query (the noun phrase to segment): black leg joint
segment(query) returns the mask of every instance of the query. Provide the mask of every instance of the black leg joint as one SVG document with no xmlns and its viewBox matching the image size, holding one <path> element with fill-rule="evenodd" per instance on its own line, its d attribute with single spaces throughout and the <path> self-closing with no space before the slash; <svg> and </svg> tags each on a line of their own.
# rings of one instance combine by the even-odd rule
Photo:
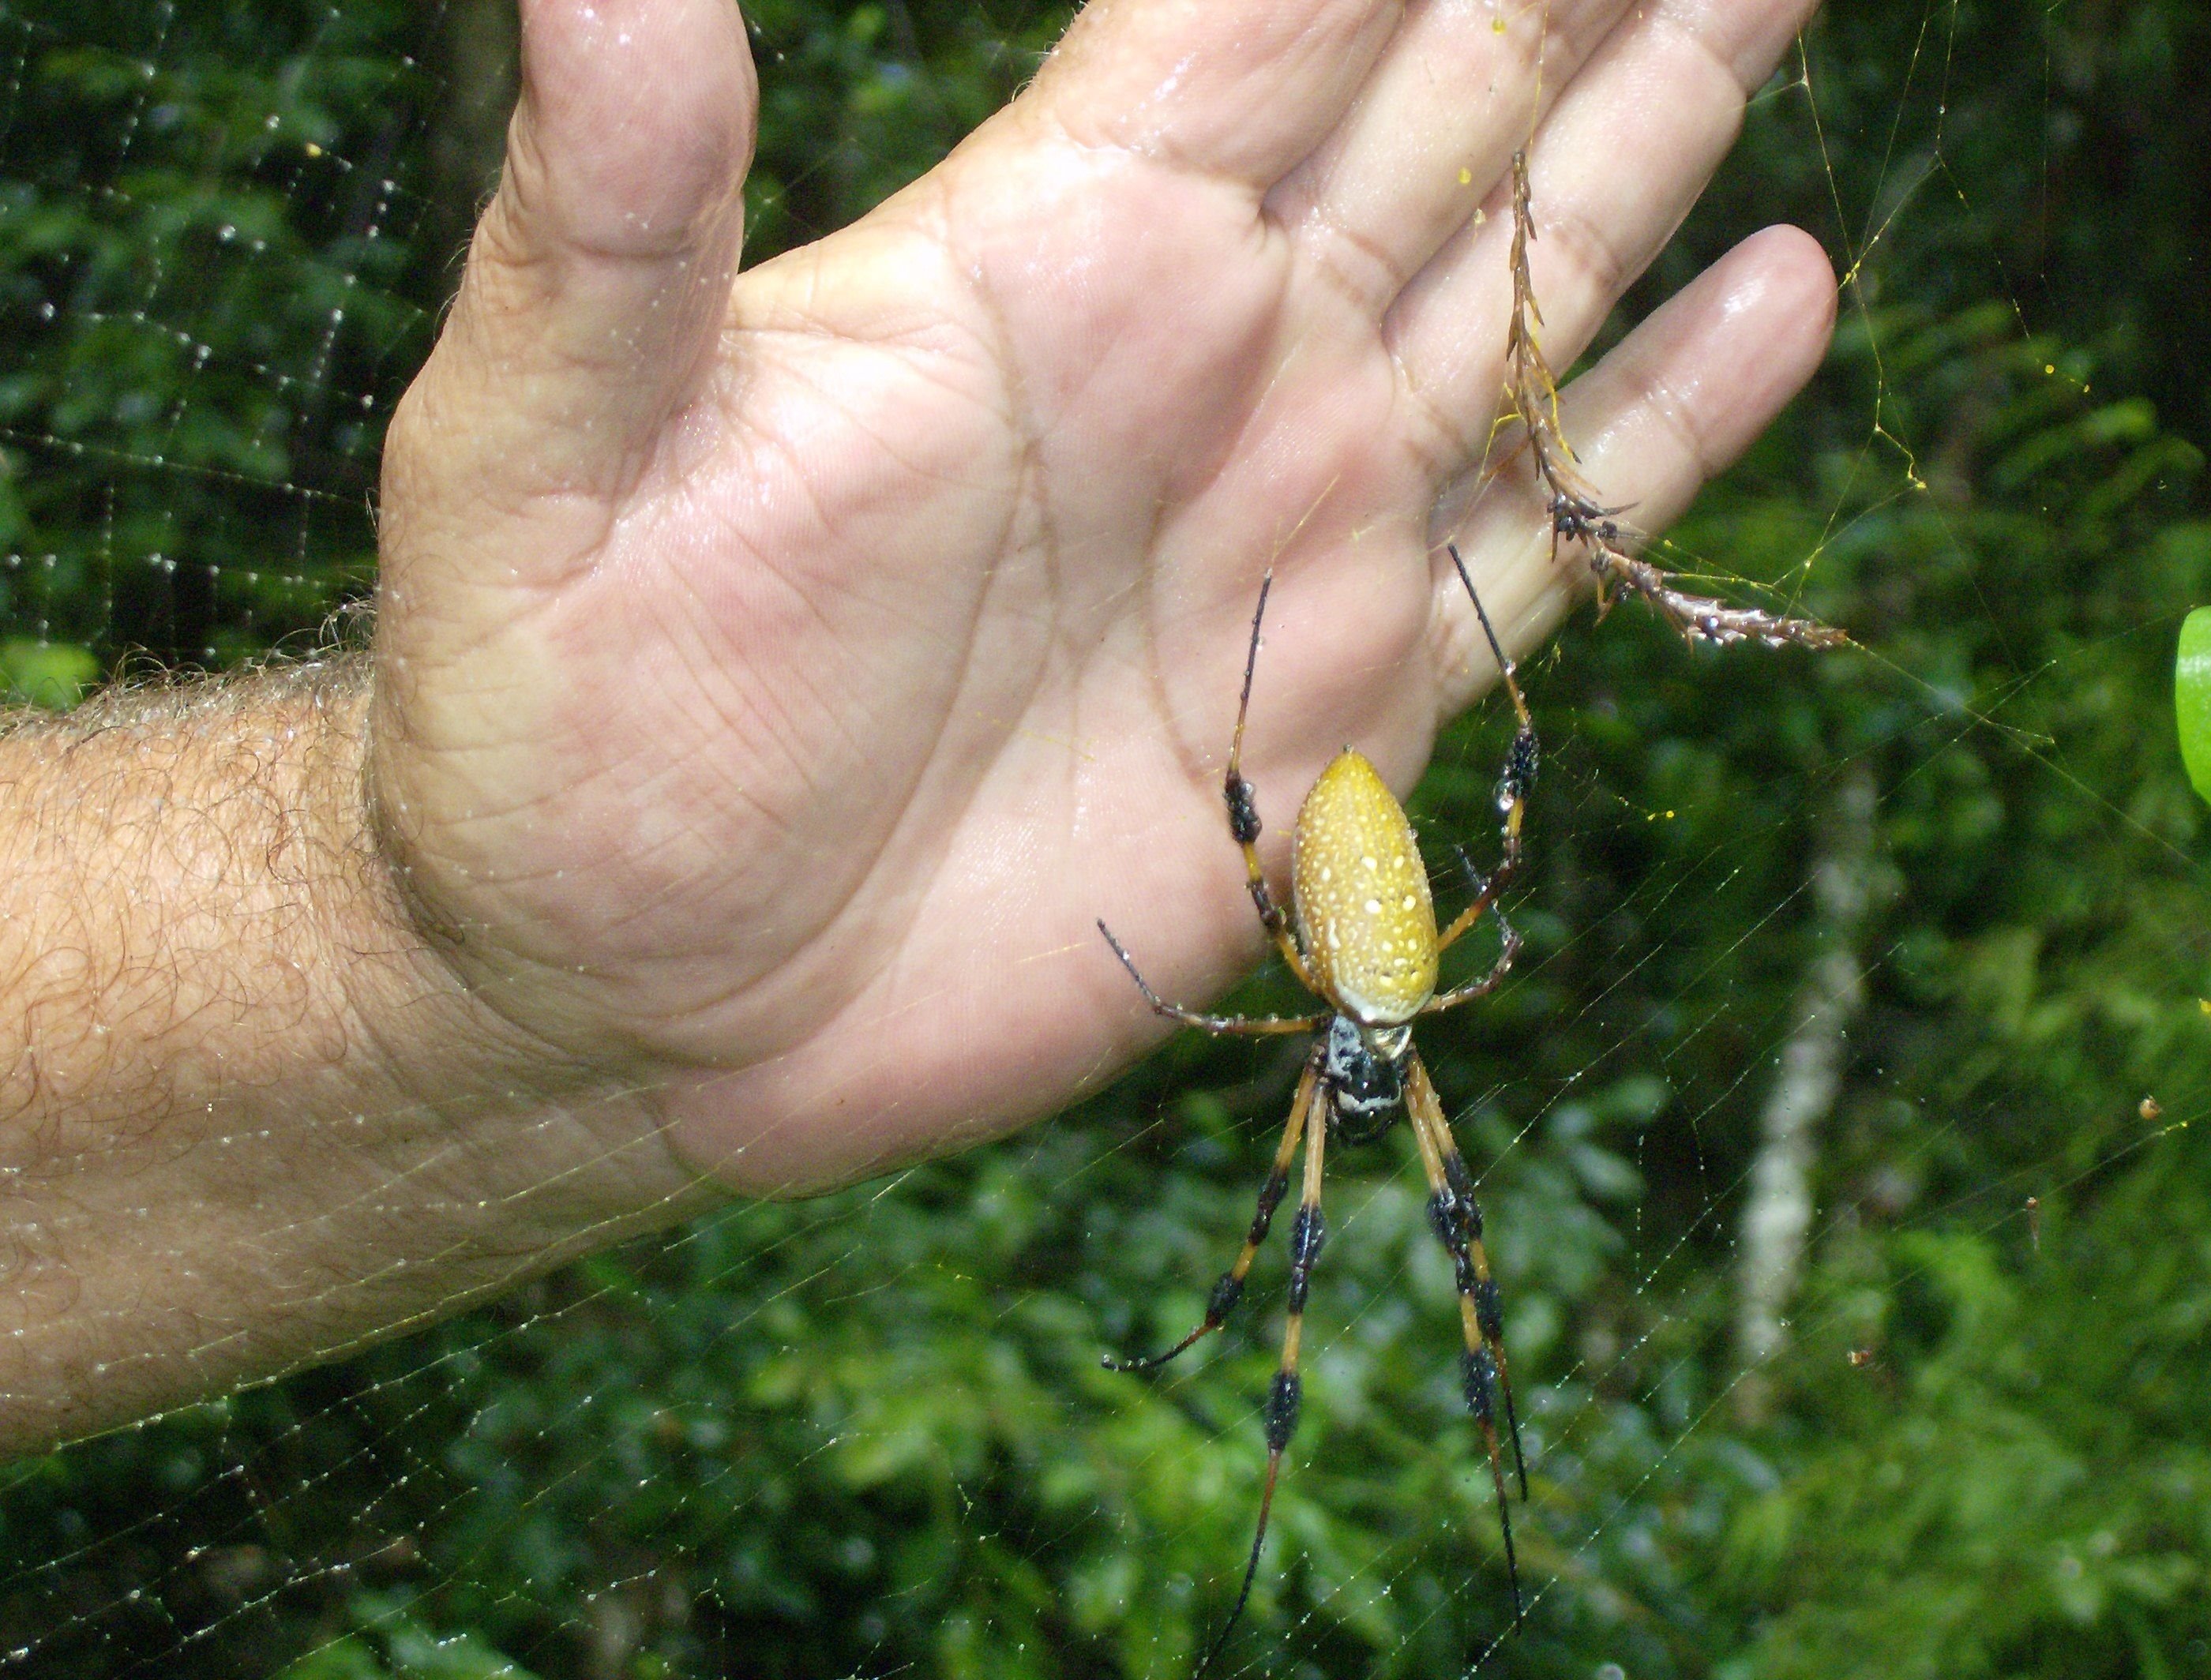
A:
<svg viewBox="0 0 2211 1680">
<path fill-rule="evenodd" d="M 1247 845 L 1255 843 L 1263 829 L 1256 807 L 1256 793 L 1252 784 L 1233 771 L 1224 777 L 1223 794 L 1233 837 L 1239 844 Z"/>
<path fill-rule="evenodd" d="M 1483 1233 L 1482 1219 L 1475 1195 L 1474 1187 L 1463 1157 L 1455 1150 L 1445 1156 L 1444 1165 L 1446 1181 L 1457 1198 L 1468 1230 L 1474 1239 L 1480 1240 Z"/>
<path fill-rule="evenodd" d="M 1535 789 L 1540 758 L 1537 738 L 1532 730 L 1524 728 L 1515 734 L 1499 785 L 1498 795 L 1500 808 L 1507 808 L 1515 798 L 1523 798 Z"/>
<path fill-rule="evenodd" d="M 1244 1289 L 1245 1279 L 1231 1272 L 1223 1273 L 1214 1287 L 1205 1311 L 1205 1322 L 1210 1327 L 1224 1322 L 1237 1303 Z"/>
<path fill-rule="evenodd" d="M 1264 1423 L 1267 1444 L 1270 1452 L 1279 1453 L 1287 1446 L 1296 1428 L 1301 1400 L 1301 1380 L 1294 1372 L 1279 1372 L 1275 1378 L 1265 1405 Z"/>
<path fill-rule="evenodd" d="M 1273 1218 L 1287 1190 L 1288 1180 L 1287 1172 L 1277 1169 L 1263 1187 L 1246 1240 L 1255 1247 L 1264 1241 Z"/>
<path fill-rule="evenodd" d="M 1494 1278 L 1477 1280 L 1474 1288 L 1476 1320 L 1485 1337 L 1493 1345 L 1501 1346 L 1503 1343 L 1501 1312 L 1499 1291 Z"/>
<path fill-rule="evenodd" d="M 1463 1387 L 1466 1403 L 1477 1422 L 1486 1427 L 1494 1426 L 1496 1368 L 1493 1357 L 1486 1347 L 1466 1352 L 1463 1357 Z"/>
<path fill-rule="evenodd" d="M 1291 1236 L 1292 1262 L 1287 1304 L 1292 1314 L 1303 1313 L 1309 1294 L 1311 1271 L 1325 1242 L 1324 1221 L 1318 1206 L 1301 1206 L 1295 1218 Z"/>
<path fill-rule="evenodd" d="M 1287 919 L 1274 900 L 1264 879 L 1253 879 L 1248 883 L 1248 891 L 1263 924 L 1271 935 L 1278 935 L 1287 928 Z"/>
<path fill-rule="evenodd" d="M 1451 1246 L 1454 1264 L 1456 1287 L 1462 1295 L 1478 1295 L 1479 1283 L 1470 1254 L 1462 1241 Z M 1479 1322 L 1480 1308 L 1477 1303 L 1477 1319 Z"/>
<path fill-rule="evenodd" d="M 1433 1230 L 1439 1241 L 1449 1249 L 1457 1250 L 1460 1238 L 1459 1201 L 1455 1193 L 1447 1187 L 1433 1193 L 1427 1203 L 1427 1211 Z"/>
</svg>

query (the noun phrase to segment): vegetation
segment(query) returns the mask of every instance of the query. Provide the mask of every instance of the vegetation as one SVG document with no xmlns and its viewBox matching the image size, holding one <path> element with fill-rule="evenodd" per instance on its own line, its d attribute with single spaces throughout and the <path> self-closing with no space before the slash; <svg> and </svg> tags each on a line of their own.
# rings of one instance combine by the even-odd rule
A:
<svg viewBox="0 0 2211 1680">
<path fill-rule="evenodd" d="M 1986 0 L 1837 1 L 1753 117 L 1716 190 L 1623 312 L 1631 320 L 1752 225 L 1785 215 L 1820 231 L 1851 280 L 1837 349 L 1814 390 L 1675 532 L 1664 559 L 1698 586 L 1846 626 L 1857 650 L 1691 651 L 1631 601 L 1523 673 L 1548 751 L 1516 911 L 1530 947 L 1498 999 L 1433 1023 L 1422 1044 L 1479 1172 L 1531 1454 L 1521 1560 L 1542 1599 L 1484 1672 L 1538 1677 L 2108 1677 L 2211 1672 L 2211 1127 L 2208 827 L 2172 738 L 2174 638 L 2211 589 L 2211 297 L 2192 261 L 2211 235 L 2209 21 L 2193 0 L 2026 9 Z M 594 1260 L 409 1341 L 9 1470 L 0 1480 L 0 1674 L 228 1676 L 1180 1675 L 1225 1609 L 1251 1530 L 1281 1255 L 1262 1260 L 1253 1306 L 1185 1370 L 1154 1381 L 1103 1372 L 1097 1356 L 1180 1333 L 1245 1224 L 1295 1071 L 1275 1049 L 1183 1040 L 1032 1135 L 811 1203 L 747 1206 Z M 428 157 L 451 90 L 427 8 L 42 0 L 0 10 L 0 676 L 45 704 L 135 662 L 225 664 L 306 633 L 365 585 L 379 426 L 427 347 L 453 264 Z M 1458 1676 L 1505 1628 L 1506 1595 L 1484 1466 L 1457 1393 L 1455 1301 L 1405 1135 L 1331 1159 L 1332 1241 L 1310 1308 L 1307 1405 L 1236 1664 L 1275 1673 Z M 1050 5 L 752 4 L 766 101 L 754 218 L 763 250 L 837 225 L 912 175 L 1022 81 L 1063 20 Z M 1852 777 L 1875 789 L 1851 943 L 1863 979 L 1809 1176 L 1816 1215 L 1780 1351 L 1754 1369 L 1735 1331 L 1743 1217 L 1769 1093 L 1828 925 L 1813 888 Z M 1413 809 L 1429 836 L 1481 835 L 1509 723 L 1491 709 L 1447 734 Z"/>
</svg>

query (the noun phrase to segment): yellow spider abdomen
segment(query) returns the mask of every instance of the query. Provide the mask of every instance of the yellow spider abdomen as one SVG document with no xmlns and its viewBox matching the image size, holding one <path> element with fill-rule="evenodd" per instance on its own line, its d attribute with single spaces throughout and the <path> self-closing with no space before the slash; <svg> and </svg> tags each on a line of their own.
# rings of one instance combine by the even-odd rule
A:
<svg viewBox="0 0 2211 1680">
<path fill-rule="evenodd" d="M 1433 995 L 1438 973 L 1437 930 L 1429 883 L 1408 819 L 1374 767 L 1362 754 L 1347 748 L 1322 772 L 1299 811 L 1294 839 L 1293 901 L 1307 967 L 1317 987 L 1332 1004 L 1365 1025 L 1386 1025 L 1408 1021 Z"/>
</svg>

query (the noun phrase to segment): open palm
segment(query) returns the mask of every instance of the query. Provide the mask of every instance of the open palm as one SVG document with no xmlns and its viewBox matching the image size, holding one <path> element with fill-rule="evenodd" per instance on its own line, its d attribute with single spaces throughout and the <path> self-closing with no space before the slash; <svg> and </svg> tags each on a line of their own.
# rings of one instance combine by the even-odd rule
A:
<svg viewBox="0 0 2211 1680">
<path fill-rule="evenodd" d="M 1257 578 L 1277 572 L 1246 757 L 1274 848 L 1321 762 L 1351 741 L 1402 786 L 1421 768 L 1435 728 L 1494 675 L 1439 545 L 1457 539 L 1501 632 L 1524 648 L 1565 610 L 1577 578 L 1551 566 L 1541 499 L 1477 483 L 1503 381 L 1510 154 L 1531 135 L 1549 352 L 1563 366 L 1681 217 L 1808 7 L 1803 0 L 1557 0 L 1547 8 L 1341 0 L 1093 0 L 1031 88 L 928 176 L 850 230 L 736 275 L 753 96 L 742 24 L 725 0 L 530 0 L 524 108 L 451 323 L 391 434 L 373 786 L 420 914 L 474 988 L 552 1054 L 643 1091 L 689 1161 L 755 1190 L 818 1184 L 1033 1118 L 1111 1069 L 1157 1027 L 1093 928 L 1108 918 L 1165 991 L 1202 997 L 1258 948 L 1217 790 Z M 1743 245 L 1569 392 L 1568 429 L 1606 493 L 1657 523 L 1756 432 L 1816 364 L 1832 318 L 1832 281 L 1815 245 L 1784 230 Z"/>
</svg>

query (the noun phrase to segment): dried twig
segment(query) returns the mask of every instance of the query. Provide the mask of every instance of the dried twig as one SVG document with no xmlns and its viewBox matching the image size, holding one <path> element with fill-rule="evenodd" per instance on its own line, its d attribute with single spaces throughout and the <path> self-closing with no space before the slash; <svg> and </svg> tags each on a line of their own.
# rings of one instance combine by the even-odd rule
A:
<svg viewBox="0 0 2211 1680">
<path fill-rule="evenodd" d="M 1578 468 L 1577 458 L 1560 428 L 1557 383 L 1541 348 L 1537 330 L 1543 323 L 1530 275 L 1529 245 L 1535 238 L 1526 154 L 1513 157 L 1514 233 L 1511 255 L 1514 302 L 1507 347 L 1511 398 L 1549 503 L 1554 557 L 1560 541 L 1580 543 L 1596 580 L 1600 617 L 1608 610 L 1615 588 L 1637 595 L 1689 640 L 1723 644 L 1753 639 L 1771 646 L 1833 647 L 1848 641 L 1842 631 L 1807 620 L 1737 607 L 1680 589 L 1675 576 L 1630 551 L 1644 536 L 1620 517 L 1626 507 L 1604 505 Z"/>
</svg>

